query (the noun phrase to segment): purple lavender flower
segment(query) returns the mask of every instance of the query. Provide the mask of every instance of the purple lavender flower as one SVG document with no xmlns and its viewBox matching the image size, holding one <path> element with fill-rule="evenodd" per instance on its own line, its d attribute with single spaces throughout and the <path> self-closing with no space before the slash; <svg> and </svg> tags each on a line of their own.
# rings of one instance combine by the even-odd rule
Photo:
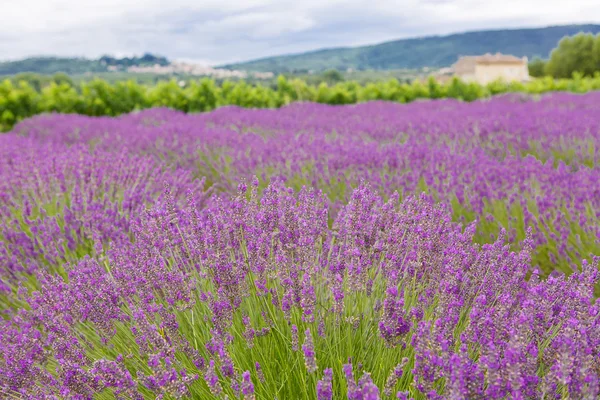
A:
<svg viewBox="0 0 600 400">
<path fill-rule="evenodd" d="M 403 307 L 404 303 L 403 298 L 403 294 L 399 294 L 396 287 L 392 286 L 387 289 L 386 296 L 383 306 L 383 314 L 379 326 L 381 334 L 388 344 L 393 346 L 397 344 L 400 338 L 410 330 L 410 323 L 405 319 Z"/>
<path fill-rule="evenodd" d="M 379 390 L 373 382 L 369 373 L 365 372 L 359 381 L 360 392 L 363 400 L 380 400 L 379 394 Z"/>
<path fill-rule="evenodd" d="M 377 366 L 356 383 L 350 361 L 343 366 L 349 399 L 377 398 L 410 389 L 415 397 L 496 399 L 552 397 L 562 392 L 573 398 L 595 398 L 599 395 L 598 349 L 597 261 L 579 263 L 579 254 L 591 253 L 600 234 L 596 222 L 599 205 L 597 158 L 588 148 L 598 148 L 598 93 L 579 97 L 556 95 L 516 106 L 506 98 L 471 104 L 449 101 L 404 107 L 374 102 L 349 109 L 306 104 L 273 111 L 222 110 L 212 114 L 186 116 L 159 110 L 114 119 L 91 119 L 75 116 L 50 116 L 23 122 L 17 132 L 0 137 L 0 266 L 0 297 L 5 311 L 0 319 L 0 388 L 23 398 L 91 398 L 105 391 L 133 399 L 151 393 L 158 398 L 189 396 L 189 387 L 201 373 L 212 392 L 223 395 L 219 374 L 236 393 L 250 392 L 251 380 L 234 367 L 245 339 L 267 372 L 287 365 L 269 365 L 273 356 L 261 347 L 279 339 L 285 324 L 301 321 L 306 332 L 302 349 L 309 375 L 317 370 L 316 353 L 339 332 L 348 336 L 343 349 L 373 369 L 369 348 L 376 346 L 382 358 L 411 353 L 412 383 L 401 378 L 405 364 L 386 371 Z M 494 223 L 461 225 L 472 218 L 482 220 L 500 204 L 510 207 L 504 230 L 486 229 Z M 270 171 L 260 178 L 273 182 L 260 194 L 256 182 L 237 193 L 235 182 L 249 179 L 258 169 Z M 317 396 L 332 398 L 332 371 L 317 382 Z M 286 179 L 314 185 L 296 193 L 281 182 Z M 263 314 L 261 328 L 251 326 L 248 310 Z M 97 357 L 134 348 L 135 352 L 114 360 Z M 292 325 L 292 351 L 299 351 L 298 325 Z M 298 382 L 284 382 L 280 392 L 287 394 Z M 191 177 L 209 173 L 210 179 L 200 184 Z M 206 182 L 214 182 L 213 195 L 205 197 Z M 255 365 L 258 382 L 265 382 L 260 365 Z M 335 323 L 325 338 L 325 318 Z M 494 233 L 495 243 L 477 244 Z M 410 196 L 425 186 L 429 195 Z M 565 163 L 556 159 L 565 154 L 574 154 Z M 356 311 L 358 303 L 370 308 Z M 386 383 L 378 389 L 372 381 Z"/>
<path fill-rule="evenodd" d="M 330 367 L 323 370 L 324 374 L 323 379 L 317 382 L 317 400 L 333 400 L 333 390 L 332 385 L 333 375 L 333 371 Z"/>
<path fill-rule="evenodd" d="M 325 326 L 324 316 L 321 316 L 318 325 L 318 333 L 319 337 L 324 338 L 325 338 L 326 335 Z"/>
<path fill-rule="evenodd" d="M 310 323 L 314 322 L 315 316 L 314 316 L 316 300 L 315 291 L 313 286 L 311 282 L 311 277 L 307 272 L 304 276 L 302 283 L 302 293 L 301 304 L 303 312 L 302 319 L 305 322 Z"/>
<path fill-rule="evenodd" d="M 254 339 L 256 335 L 256 333 L 251 324 L 250 318 L 247 316 L 243 316 L 242 320 L 245 327 L 244 337 L 246 340 L 248 347 L 251 348 L 254 346 Z"/>
<path fill-rule="evenodd" d="M 302 349 L 304 354 L 305 364 L 309 373 L 313 373 L 317 371 L 317 367 L 314 344 L 310 330 L 311 329 L 307 329 L 305 333 L 305 340 L 303 346 L 302 344 Z"/>
<path fill-rule="evenodd" d="M 264 374 L 262 370 L 261 365 L 257 362 L 255 362 L 255 367 L 258 378 L 261 383 L 265 383 L 265 379 Z"/>
<path fill-rule="evenodd" d="M 255 399 L 254 388 L 254 386 L 251 380 L 251 376 L 249 371 L 245 371 L 242 376 L 242 392 L 244 396 L 244 399 L 252 400 Z"/>
<path fill-rule="evenodd" d="M 351 363 L 349 359 L 349 363 L 343 365 L 343 371 L 346 379 L 348 399 L 351 400 L 362 400 L 362 395 L 361 388 L 357 385 L 353 375 L 353 368 Z"/>
<path fill-rule="evenodd" d="M 404 358 L 401 363 L 398 364 L 391 372 L 387 379 L 384 390 L 384 395 L 388 397 L 392 396 L 395 385 L 396 386 L 398 379 L 402 378 L 404 365 L 408 362 L 408 358 Z"/>
<path fill-rule="evenodd" d="M 212 393 L 217 396 L 222 393 L 222 388 L 215 370 L 215 365 L 214 360 L 211 359 L 209 362 L 209 365 L 205 373 L 204 378 Z"/>
<path fill-rule="evenodd" d="M 291 332 L 292 336 L 291 343 L 292 350 L 295 352 L 299 350 L 299 344 L 298 329 L 296 325 L 292 325 L 291 328 Z"/>
<path fill-rule="evenodd" d="M 398 393 L 397 391 L 396 398 L 399 400 L 408 400 L 409 396 L 409 393 L 406 391 L 399 391 Z"/>
</svg>

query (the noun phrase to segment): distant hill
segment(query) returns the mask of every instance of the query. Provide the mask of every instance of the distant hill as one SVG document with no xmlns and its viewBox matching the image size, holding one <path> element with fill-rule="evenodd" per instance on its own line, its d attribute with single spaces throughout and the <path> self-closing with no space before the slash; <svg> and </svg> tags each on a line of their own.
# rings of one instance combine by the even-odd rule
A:
<svg viewBox="0 0 600 400">
<path fill-rule="evenodd" d="M 546 58 L 562 37 L 576 34 L 580 32 L 600 33 L 600 24 L 580 25 L 553 26 L 543 28 L 491 30 L 462 33 L 445 36 L 434 36 L 399 40 L 373 45 L 350 48 L 338 48 L 326 49 L 299 54 L 270 57 L 239 63 L 224 65 L 217 68 L 237 69 L 264 72 L 269 71 L 273 73 L 319 71 L 330 69 L 345 70 L 349 68 L 357 70 L 367 70 L 416 69 L 424 67 L 444 67 L 452 65 L 460 55 L 473 55 L 498 52 L 519 56 Z"/>
<path fill-rule="evenodd" d="M 140 57 L 131 57 L 117 58 L 109 56 L 104 56 L 98 59 L 74 58 L 46 57 L 33 57 L 16 61 L 0 62 L 0 75 L 12 75 L 25 72 L 29 72 L 41 74 L 53 74 L 61 72 L 71 75 L 82 74 L 88 72 L 104 72 L 109 71 L 109 67 L 119 70 L 123 70 L 130 66 L 144 66 L 157 64 L 164 65 L 169 65 L 169 61 L 165 57 L 152 55 L 147 53 Z"/>
</svg>

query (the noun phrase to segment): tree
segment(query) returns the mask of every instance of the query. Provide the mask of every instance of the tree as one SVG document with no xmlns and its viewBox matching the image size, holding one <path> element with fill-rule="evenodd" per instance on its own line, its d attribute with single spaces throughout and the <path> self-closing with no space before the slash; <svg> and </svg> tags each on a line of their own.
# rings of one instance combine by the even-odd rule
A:
<svg viewBox="0 0 600 400">
<path fill-rule="evenodd" d="M 594 45 L 592 50 L 594 61 L 596 65 L 596 70 L 600 72 L 600 34 L 598 34 L 595 39 Z"/>
<path fill-rule="evenodd" d="M 591 34 L 580 33 L 570 37 L 565 37 L 559 42 L 558 47 L 551 52 L 550 59 L 546 66 L 545 72 L 550 75 L 557 78 L 571 78 L 574 72 L 578 72 L 586 76 L 593 76 L 595 72 L 599 70 L 598 65 L 595 60 L 594 53 L 598 38 Z"/>
<path fill-rule="evenodd" d="M 529 75 L 533 77 L 541 77 L 545 75 L 546 62 L 540 58 L 535 57 L 529 64 L 528 67 L 529 71 Z"/>
<path fill-rule="evenodd" d="M 43 85 L 43 81 L 42 77 L 38 74 L 33 73 L 29 72 L 21 73 L 14 76 L 12 79 L 13 82 L 17 83 L 20 81 L 24 81 L 31 85 L 35 90 L 39 92 Z"/>
<path fill-rule="evenodd" d="M 70 86 L 74 86 L 74 83 L 70 76 L 66 74 L 61 72 L 57 72 L 59 73 L 55 73 L 52 77 L 52 81 L 59 85 L 65 83 L 69 85 Z"/>
<path fill-rule="evenodd" d="M 342 73 L 334 69 L 331 69 L 326 71 L 322 74 L 323 80 L 329 84 L 333 84 L 344 81 L 344 77 L 343 77 Z"/>
</svg>

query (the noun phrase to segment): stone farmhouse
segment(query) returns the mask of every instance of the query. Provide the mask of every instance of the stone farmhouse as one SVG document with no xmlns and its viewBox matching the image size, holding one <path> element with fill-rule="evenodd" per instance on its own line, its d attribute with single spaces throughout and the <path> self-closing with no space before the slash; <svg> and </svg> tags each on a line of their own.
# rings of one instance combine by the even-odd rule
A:
<svg viewBox="0 0 600 400">
<path fill-rule="evenodd" d="M 520 58 L 510 55 L 504 55 L 499 53 L 493 54 L 487 54 L 479 56 L 467 56 L 461 57 L 452 67 L 455 76 L 466 82 L 476 82 L 482 84 L 487 84 L 496 80 L 501 79 L 505 81 L 519 81 L 523 82 L 529 80 L 528 63 L 527 57 Z"/>
</svg>

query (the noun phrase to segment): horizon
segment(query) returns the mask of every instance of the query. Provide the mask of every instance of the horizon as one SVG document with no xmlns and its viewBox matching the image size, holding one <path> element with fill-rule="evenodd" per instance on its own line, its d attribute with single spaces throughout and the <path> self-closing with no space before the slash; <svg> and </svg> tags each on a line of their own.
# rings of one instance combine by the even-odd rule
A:
<svg viewBox="0 0 600 400">
<path fill-rule="evenodd" d="M 214 0 L 202 0 L 199 4 L 190 0 L 172 0 L 166 7 L 158 0 L 135 0 L 124 2 L 116 0 L 92 0 L 82 4 L 72 0 L 10 0 L 0 15 L 0 53 L 5 61 L 36 57 L 80 57 L 93 59 L 105 55 L 120 57 L 149 53 L 164 56 L 173 61 L 192 60 L 196 63 L 209 66 L 228 64 L 276 56 L 337 48 L 357 47 L 404 39 L 443 36 L 477 31 L 540 28 L 550 26 L 590 24 L 600 24 L 600 8 L 595 5 L 595 0 L 574 0 L 566 8 L 561 0 L 531 0 L 527 1 L 511 0 L 487 2 L 484 6 L 476 0 L 409 0 L 400 8 L 390 0 L 333 0 L 325 4 L 312 0 L 298 4 L 290 0 L 237 0 L 224 3 Z"/>
<path fill-rule="evenodd" d="M 583 22 L 575 24 L 558 24 L 534 26 L 528 26 L 508 28 L 501 28 L 458 31 L 442 34 L 435 34 L 405 37 L 380 42 L 349 46 L 325 47 L 308 50 L 297 53 L 289 53 L 269 55 L 249 60 L 240 60 L 229 64 L 242 63 L 248 61 L 256 61 L 273 57 L 290 56 L 340 49 L 348 49 L 369 46 L 374 46 L 386 43 L 403 40 L 410 40 L 434 38 L 440 38 L 458 35 L 481 32 L 491 32 L 523 30 L 543 29 L 564 26 L 577 25 L 600 25 L 600 22 Z M 108 54 L 103 54 L 93 57 L 88 57 L 80 55 L 64 56 L 59 56 L 52 54 L 35 54 L 13 59 L 0 59 L 0 62 L 7 62 L 39 58 L 54 58 L 93 59 L 99 59 L 104 56 L 114 57 L 118 59 L 138 57 L 148 54 L 159 57 L 163 57 L 165 55 L 147 51 L 127 54 L 122 53 Z M 220 67 L 216 64 L 209 64 L 202 60 L 187 58 L 177 58 L 173 59 L 165 56 L 170 62 L 179 62 L 199 65 L 205 67 Z"/>
</svg>

